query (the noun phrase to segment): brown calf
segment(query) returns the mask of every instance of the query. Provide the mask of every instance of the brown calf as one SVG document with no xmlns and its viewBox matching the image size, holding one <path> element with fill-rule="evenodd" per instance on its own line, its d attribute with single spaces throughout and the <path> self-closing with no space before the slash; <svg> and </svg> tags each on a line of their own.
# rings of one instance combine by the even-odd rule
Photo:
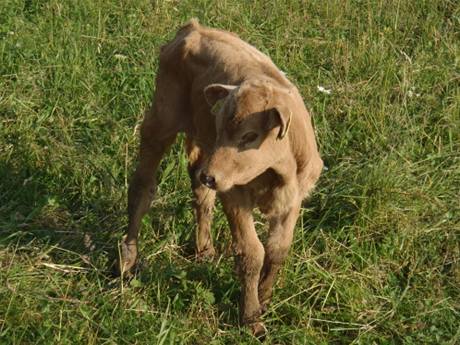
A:
<svg viewBox="0 0 460 345">
<path fill-rule="evenodd" d="M 230 225 L 237 265 L 242 287 L 241 322 L 250 326 L 255 336 L 265 332 L 260 318 L 272 295 L 272 288 L 276 274 L 288 253 L 302 201 L 309 194 L 322 171 L 323 163 L 319 155 L 309 114 L 297 89 L 272 62 L 269 58 L 231 33 L 201 26 L 196 20 L 192 20 L 179 30 L 175 38 L 161 49 L 160 64 L 156 80 L 156 93 L 152 106 L 146 113 L 141 129 L 140 160 L 129 188 L 128 204 L 129 222 L 127 235 L 123 241 L 119 266 L 122 272 L 129 270 L 136 262 L 138 233 L 141 219 L 148 209 L 155 191 L 155 173 L 161 158 L 179 132 L 186 132 L 187 150 L 198 225 L 196 233 L 196 249 L 198 257 L 211 256 L 215 253 L 210 232 L 213 208 L 217 191 Z M 269 234 L 265 246 L 260 242 L 255 230 L 252 213 L 256 206 L 268 217 Z"/>
</svg>

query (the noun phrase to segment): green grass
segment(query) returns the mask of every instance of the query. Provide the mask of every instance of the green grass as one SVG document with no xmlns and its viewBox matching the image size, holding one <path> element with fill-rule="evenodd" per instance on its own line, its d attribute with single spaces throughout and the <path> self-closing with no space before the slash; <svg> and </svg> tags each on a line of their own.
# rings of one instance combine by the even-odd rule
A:
<svg viewBox="0 0 460 345">
<path fill-rule="evenodd" d="M 291 254 L 279 278 L 272 306 L 265 318 L 269 331 L 268 344 L 460 344 L 460 7 L 457 1 L 426 0 L 416 1 L 258 1 L 253 4 L 245 1 L 104 1 L 2 0 L 0 12 L 0 344 L 258 344 L 245 330 L 237 327 L 238 284 L 233 274 L 227 225 L 221 211 L 216 213 L 213 230 L 221 256 L 213 263 L 194 263 L 190 256 L 194 225 L 190 189 L 181 139 L 162 162 L 157 199 L 143 222 L 140 269 L 129 283 L 112 278 L 107 270 L 127 223 L 126 210 L 127 183 L 135 165 L 138 137 L 135 130 L 151 97 L 160 45 L 173 37 L 175 29 L 191 17 L 198 17 L 202 23 L 234 31 L 270 56 L 298 86 L 313 115 L 321 151 L 329 170 L 323 174 L 312 198 L 302 209 Z M 318 92 L 317 85 L 333 90 L 330 95 Z"/>
</svg>

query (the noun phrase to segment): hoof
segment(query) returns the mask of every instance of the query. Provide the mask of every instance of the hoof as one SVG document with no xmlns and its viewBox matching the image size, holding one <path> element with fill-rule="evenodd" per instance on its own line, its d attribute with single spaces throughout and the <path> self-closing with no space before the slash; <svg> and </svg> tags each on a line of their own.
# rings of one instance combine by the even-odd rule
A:
<svg viewBox="0 0 460 345">
<path fill-rule="evenodd" d="M 127 273 L 135 266 L 137 258 L 137 244 L 127 244 L 124 239 L 120 244 L 119 249 L 119 256 L 114 265 L 114 273 L 119 276 Z"/>
<path fill-rule="evenodd" d="M 196 256 L 196 260 L 199 261 L 209 261 L 213 259 L 216 253 L 214 247 L 210 246 L 212 247 L 205 248 L 205 249 L 201 251 L 197 251 Z"/>
<path fill-rule="evenodd" d="M 260 301 L 260 306 L 261 315 L 266 313 L 270 304 L 271 300 L 271 296 L 263 298 Z M 261 295 L 259 291 L 259 296 Z"/>
<path fill-rule="evenodd" d="M 257 338 L 258 340 L 263 341 L 265 338 L 267 334 L 267 330 L 263 323 L 264 322 L 257 322 L 250 324 L 249 327 L 253 336 Z"/>
</svg>

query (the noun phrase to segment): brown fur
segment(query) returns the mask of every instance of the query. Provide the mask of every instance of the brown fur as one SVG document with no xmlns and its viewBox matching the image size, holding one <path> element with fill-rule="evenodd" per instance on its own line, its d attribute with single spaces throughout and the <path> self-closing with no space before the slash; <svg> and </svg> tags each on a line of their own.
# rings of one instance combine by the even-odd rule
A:
<svg viewBox="0 0 460 345">
<path fill-rule="evenodd" d="M 159 70 L 156 79 L 156 92 L 152 106 L 146 113 L 141 129 L 140 160 L 130 185 L 128 200 L 129 225 L 127 235 L 122 245 L 120 271 L 127 271 L 136 263 L 138 231 L 141 219 L 148 209 L 155 190 L 155 173 L 162 156 L 174 140 L 178 132 L 186 132 L 186 144 L 198 227 L 196 233 L 196 249 L 198 257 L 211 256 L 215 253 L 210 232 L 213 207 L 217 191 L 230 225 L 237 264 L 242 286 L 241 321 L 250 326 L 255 334 L 263 332 L 264 328 L 259 319 L 270 299 L 276 274 L 288 253 L 302 201 L 311 191 L 320 174 L 323 164 L 319 155 L 309 114 L 297 89 L 276 67 L 269 58 L 231 33 L 201 26 L 196 20 L 192 20 L 179 30 L 175 38 L 161 49 Z M 252 212 L 256 206 L 269 218 L 269 232 L 267 243 L 262 245 L 255 231 Z M 199 179 L 212 188 L 207 188 Z"/>
</svg>

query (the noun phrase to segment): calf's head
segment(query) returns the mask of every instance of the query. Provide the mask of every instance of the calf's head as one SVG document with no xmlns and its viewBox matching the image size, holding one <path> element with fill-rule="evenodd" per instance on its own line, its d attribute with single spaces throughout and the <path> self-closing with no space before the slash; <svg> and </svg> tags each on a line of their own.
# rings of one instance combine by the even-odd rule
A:
<svg viewBox="0 0 460 345">
<path fill-rule="evenodd" d="M 289 107 L 292 97 L 289 91 L 274 85 L 269 81 L 246 81 L 237 86 L 232 85 L 212 84 L 204 89 L 205 97 L 211 108 L 211 112 L 215 115 L 216 131 L 216 140 L 213 152 L 201 170 L 200 179 L 203 184 L 218 191 L 224 192 L 236 185 L 242 185 L 246 184 L 280 161 L 286 153 L 288 144 L 287 135 L 289 128 L 292 114 Z"/>
</svg>

